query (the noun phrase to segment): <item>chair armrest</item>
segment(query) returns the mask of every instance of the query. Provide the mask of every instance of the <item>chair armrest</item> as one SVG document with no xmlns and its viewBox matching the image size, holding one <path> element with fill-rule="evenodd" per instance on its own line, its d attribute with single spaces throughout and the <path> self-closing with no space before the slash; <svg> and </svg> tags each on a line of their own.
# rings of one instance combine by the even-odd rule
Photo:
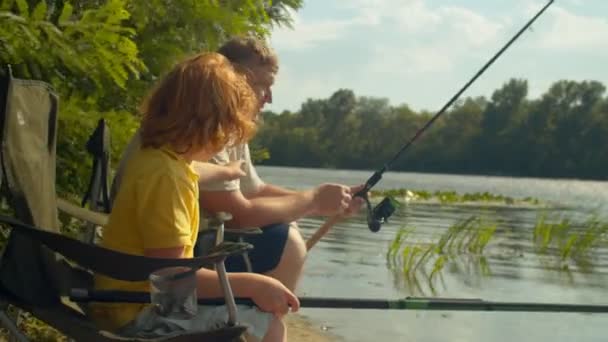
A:
<svg viewBox="0 0 608 342">
<path fill-rule="evenodd" d="M 100 290 L 80 288 L 71 288 L 69 294 L 69 300 L 76 303 L 98 302 L 115 303 L 151 303 L 150 292 L 144 292 L 117 290 Z M 199 305 L 210 305 L 217 306 L 226 304 L 225 298 L 199 298 L 197 301 Z M 248 298 L 235 298 L 236 303 L 240 305 L 256 306 L 252 299 Z"/>
<path fill-rule="evenodd" d="M 225 229 L 224 232 L 224 238 L 228 240 L 232 240 L 235 241 L 241 238 L 258 235 L 263 233 L 261 229 L 257 228 L 247 228 L 243 229 Z"/>
<path fill-rule="evenodd" d="M 101 226 L 105 226 L 108 221 L 108 215 L 102 213 L 96 212 L 83 208 L 71 203 L 66 200 L 61 198 L 57 198 L 57 205 L 59 210 L 68 214 L 72 216 L 94 224 Z"/>
<path fill-rule="evenodd" d="M 123 253 L 80 241 L 63 235 L 43 230 L 21 222 L 11 217 L 0 216 L 0 221 L 9 225 L 13 229 L 12 233 L 18 234 L 44 245 L 54 251 L 90 270 L 116 279 L 128 281 L 140 281 L 147 280 L 150 273 L 162 268 L 180 266 L 198 269 L 206 265 L 211 265 L 222 261 L 229 255 L 242 253 L 252 248 L 250 244 L 240 243 L 224 243 L 211 250 L 209 254 L 200 257 L 175 259 L 153 258 Z"/>
<path fill-rule="evenodd" d="M 224 229 L 224 231 L 225 235 L 232 234 L 236 236 L 243 235 L 245 236 L 250 235 L 254 235 L 261 234 L 264 232 L 259 228 L 244 228 L 242 229 Z"/>
</svg>

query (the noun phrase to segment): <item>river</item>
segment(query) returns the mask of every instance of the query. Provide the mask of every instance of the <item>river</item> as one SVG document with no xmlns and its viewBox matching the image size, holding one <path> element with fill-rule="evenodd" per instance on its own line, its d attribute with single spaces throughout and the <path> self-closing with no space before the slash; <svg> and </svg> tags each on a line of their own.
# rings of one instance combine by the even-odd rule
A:
<svg viewBox="0 0 608 342">
<path fill-rule="evenodd" d="M 595 214 L 604 220 L 608 215 L 608 182 L 408 173 L 388 172 L 377 185 L 377 189 L 403 188 L 432 191 L 455 191 L 461 193 L 488 192 L 516 198 L 534 197 L 540 200 L 542 205 L 477 203 L 441 204 L 435 201 L 413 201 L 401 206 L 379 233 L 371 233 L 365 225 L 365 216 L 361 214 L 337 225 L 309 254 L 298 295 L 350 298 L 396 299 L 414 295 L 472 298 L 500 301 L 510 301 L 608 304 L 608 250 L 594 250 L 592 272 L 584 272 L 573 267 L 567 272 L 546 267 L 552 261 L 537 253 L 532 242 L 532 232 L 539 215 L 544 212 L 551 217 L 559 215 L 581 221 Z M 607 341 L 605 327 L 608 323 L 608 315 L 594 314 L 467 312 L 314 309 L 303 308 L 300 312 L 320 328 L 326 329 L 343 341 L 411 341 L 424 342 L 447 341 L 552 341 Z M 386 253 L 390 242 L 401 227 L 415 228 L 410 238 L 422 241 L 434 241 L 451 226 L 474 214 L 499 225 L 484 254 L 489 275 L 474 271 L 478 265 L 473 262 L 468 266 L 465 260 L 442 271 L 443 282 L 436 282 L 433 292 L 424 279 L 418 279 L 419 286 L 413 286 L 401 273 L 392 271 L 387 262 Z M 336 182 L 353 185 L 363 183 L 372 173 L 363 171 L 309 169 L 277 167 L 258 167 L 258 173 L 267 182 L 295 189 L 307 188 L 325 182 Z M 305 218 L 300 223 L 303 235 L 310 236 L 322 222 L 315 218 Z"/>
</svg>

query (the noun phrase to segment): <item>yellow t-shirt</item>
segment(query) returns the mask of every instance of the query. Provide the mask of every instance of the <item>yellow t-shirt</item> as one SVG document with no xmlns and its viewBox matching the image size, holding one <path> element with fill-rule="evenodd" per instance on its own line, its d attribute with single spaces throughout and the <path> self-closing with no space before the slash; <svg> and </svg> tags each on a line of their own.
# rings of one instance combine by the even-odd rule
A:
<svg viewBox="0 0 608 342">
<path fill-rule="evenodd" d="M 145 249 L 168 248 L 185 246 L 184 257 L 192 257 L 194 245 L 197 237 L 199 224 L 198 189 L 198 176 L 186 161 L 167 148 L 160 149 L 143 149 L 136 152 L 126 166 L 124 176 L 110 215 L 108 223 L 104 228 L 102 246 L 128 254 L 143 255 Z M 112 330 L 122 327 L 137 316 L 144 304 L 108 303 L 96 303 L 91 306 L 91 315 L 100 328 Z M 117 280 L 100 275 L 95 275 L 95 289 L 138 291 L 149 291 L 148 281 L 138 282 L 129 282 Z"/>
</svg>

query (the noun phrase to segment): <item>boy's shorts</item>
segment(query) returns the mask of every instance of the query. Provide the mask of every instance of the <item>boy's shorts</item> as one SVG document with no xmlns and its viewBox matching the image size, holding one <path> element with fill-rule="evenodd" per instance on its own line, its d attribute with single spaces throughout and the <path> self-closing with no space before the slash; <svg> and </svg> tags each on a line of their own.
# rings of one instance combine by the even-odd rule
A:
<svg viewBox="0 0 608 342">
<path fill-rule="evenodd" d="M 280 262 L 288 237 L 290 228 L 290 224 L 282 223 L 277 224 L 273 224 L 261 227 L 262 233 L 258 234 L 248 235 L 244 237 L 244 241 L 251 244 L 255 247 L 247 253 L 252 267 L 252 272 L 260 274 L 266 273 L 276 268 Z M 228 257 L 225 261 L 225 265 L 227 272 L 248 272 L 247 267 L 243 255 L 235 255 Z"/>
<path fill-rule="evenodd" d="M 177 336 L 186 331 L 210 331 L 220 328 L 226 324 L 228 316 L 228 311 L 226 305 L 216 306 L 199 305 L 196 316 L 189 320 L 185 320 L 171 319 L 158 315 L 152 307 L 147 307 L 141 311 L 137 317 L 117 332 L 120 336 L 140 338 L 152 338 Z M 259 311 L 256 307 L 241 305 L 237 305 L 237 325 L 247 326 L 247 333 L 261 341 L 266 334 L 271 321 L 274 317 L 272 313 L 267 313 Z"/>
</svg>

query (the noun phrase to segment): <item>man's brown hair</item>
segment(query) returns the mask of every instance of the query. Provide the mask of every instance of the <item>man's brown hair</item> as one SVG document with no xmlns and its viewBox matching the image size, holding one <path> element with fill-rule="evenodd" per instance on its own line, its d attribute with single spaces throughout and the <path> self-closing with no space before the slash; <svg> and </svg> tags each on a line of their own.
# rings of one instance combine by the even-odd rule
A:
<svg viewBox="0 0 608 342">
<path fill-rule="evenodd" d="M 178 63 L 160 82 L 144 102 L 141 108 L 143 115 L 141 129 L 142 147 L 160 147 L 167 144 L 180 153 L 184 153 L 204 149 L 208 151 L 216 152 L 227 146 L 246 142 L 253 136 L 256 126 L 253 120 L 256 109 L 255 95 L 243 76 L 236 72 L 229 60 L 217 53 L 201 53 Z"/>
<path fill-rule="evenodd" d="M 248 68 L 259 68 L 257 67 L 269 68 L 275 75 L 278 71 L 278 58 L 276 54 L 263 40 L 250 36 L 237 36 L 227 41 L 219 48 L 217 52 L 227 57 L 232 62 Z"/>
</svg>

